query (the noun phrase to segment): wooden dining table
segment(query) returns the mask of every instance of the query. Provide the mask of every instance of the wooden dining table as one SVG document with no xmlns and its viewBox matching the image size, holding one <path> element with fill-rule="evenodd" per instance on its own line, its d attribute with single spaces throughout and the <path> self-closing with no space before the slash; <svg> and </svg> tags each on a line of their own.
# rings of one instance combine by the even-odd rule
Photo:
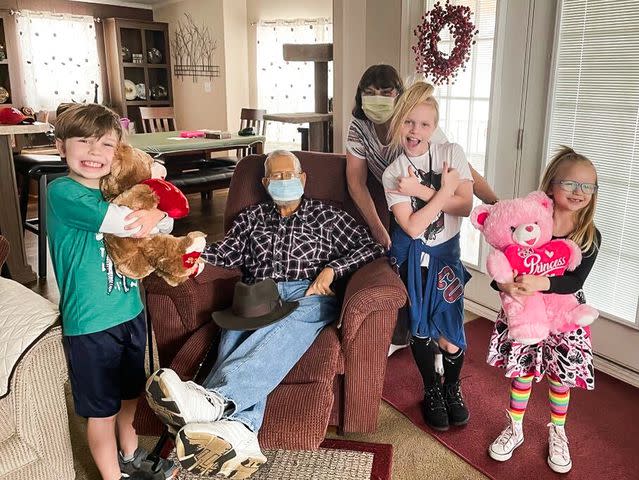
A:
<svg viewBox="0 0 639 480">
<path fill-rule="evenodd" d="M 131 146 L 138 148 L 150 154 L 164 157 L 198 153 L 210 154 L 212 152 L 251 148 L 254 152 L 259 154 L 263 153 L 265 137 L 256 135 L 246 136 L 232 135 L 231 138 L 223 139 L 212 139 L 200 137 L 192 138 L 182 138 L 179 131 L 170 131 L 168 132 L 161 132 L 137 134 L 129 135 L 126 140 Z"/>
<path fill-rule="evenodd" d="M 11 278 L 23 284 L 35 282 L 37 278 L 35 273 L 27 262 L 21 214 L 19 208 L 18 195 L 11 142 L 11 136 L 46 132 L 53 128 L 47 123 L 36 122 L 30 125 L 0 125 L 0 233 L 9 241 L 10 249 L 7 261 L 7 266 Z"/>
</svg>

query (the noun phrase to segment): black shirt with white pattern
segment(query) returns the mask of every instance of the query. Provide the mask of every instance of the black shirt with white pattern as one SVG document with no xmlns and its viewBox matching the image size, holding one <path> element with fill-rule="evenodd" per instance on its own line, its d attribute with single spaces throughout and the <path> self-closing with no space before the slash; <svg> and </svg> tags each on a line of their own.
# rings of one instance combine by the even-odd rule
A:
<svg viewBox="0 0 639 480">
<path fill-rule="evenodd" d="M 307 279 L 312 280 L 326 267 L 333 268 L 336 279 L 354 271 L 364 264 L 384 255 L 384 248 L 374 241 L 366 228 L 359 224 L 346 212 L 316 200 L 303 198 L 297 210 L 290 216 L 282 217 L 274 203 L 264 203 L 249 207 L 238 215 L 224 239 L 219 242 L 208 245 L 202 255 L 204 260 L 214 265 L 229 268 L 242 268 L 244 283 L 252 283 L 270 278 L 277 282 Z"/>
</svg>

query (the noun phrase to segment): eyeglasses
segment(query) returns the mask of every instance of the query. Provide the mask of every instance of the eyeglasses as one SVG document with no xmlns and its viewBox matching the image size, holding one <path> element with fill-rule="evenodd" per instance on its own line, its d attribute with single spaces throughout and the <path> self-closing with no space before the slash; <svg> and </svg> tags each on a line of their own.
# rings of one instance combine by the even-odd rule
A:
<svg viewBox="0 0 639 480">
<path fill-rule="evenodd" d="M 551 184 L 558 184 L 562 190 L 567 191 L 565 192 L 573 193 L 579 189 L 586 195 L 591 195 L 598 191 L 598 185 L 593 183 L 582 183 L 570 180 L 561 180 L 557 181 L 552 181 Z"/>
<path fill-rule="evenodd" d="M 292 172 L 274 172 L 276 173 L 272 173 L 266 178 L 273 180 L 289 180 L 293 178 L 300 178 L 301 174 L 302 173 Z"/>
</svg>

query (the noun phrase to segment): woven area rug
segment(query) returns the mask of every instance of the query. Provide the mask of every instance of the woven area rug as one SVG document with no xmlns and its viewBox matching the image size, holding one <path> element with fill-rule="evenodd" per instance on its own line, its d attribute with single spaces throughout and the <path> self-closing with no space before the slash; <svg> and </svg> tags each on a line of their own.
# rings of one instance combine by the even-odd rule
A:
<svg viewBox="0 0 639 480">
<path fill-rule="evenodd" d="M 262 480 L 390 480 L 391 476 L 392 454 L 392 446 L 385 444 L 374 444 L 336 440 L 326 440 L 317 451 L 263 450 L 268 460 L 251 479 Z M 178 480 L 195 480 L 217 478 L 208 476 L 197 476 L 182 470 L 178 476 Z M 173 452 L 169 458 L 175 458 Z"/>
<path fill-rule="evenodd" d="M 504 370 L 489 366 L 485 361 L 493 322 L 481 317 L 466 324 L 468 349 L 462 373 L 463 393 L 470 411 L 470 423 L 464 428 L 452 427 L 448 432 L 436 432 L 425 425 L 420 406 L 423 395 L 423 384 L 409 349 L 403 349 L 389 358 L 383 398 L 391 405 L 410 419 L 415 425 L 434 436 L 442 443 L 487 476 L 497 480 L 511 480 L 515 478 L 614 479 L 639 479 L 639 456 L 636 451 L 636 440 L 639 436 L 639 423 L 636 419 L 636 409 L 639 404 L 639 390 L 600 372 L 595 375 L 595 390 L 572 389 L 566 425 L 573 464 L 572 472 L 562 475 L 553 473 L 546 463 L 548 430 L 546 426 L 550 419 L 547 381 L 534 384 L 524 422 L 525 443 L 514 452 L 512 459 L 503 463 L 494 461 L 488 456 L 487 448 L 506 425 L 506 409 L 508 405 L 509 380 L 503 376 Z"/>
</svg>

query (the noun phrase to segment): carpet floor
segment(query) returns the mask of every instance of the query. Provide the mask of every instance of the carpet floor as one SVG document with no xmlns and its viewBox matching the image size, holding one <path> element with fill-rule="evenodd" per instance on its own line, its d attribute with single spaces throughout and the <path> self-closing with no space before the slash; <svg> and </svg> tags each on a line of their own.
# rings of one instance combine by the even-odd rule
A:
<svg viewBox="0 0 639 480">
<path fill-rule="evenodd" d="M 373 466 L 374 453 L 357 451 L 350 449 L 323 449 L 315 451 L 264 450 L 264 454 L 269 460 L 250 478 L 256 480 L 314 480 L 320 478 L 324 480 L 370 480 Z M 205 480 L 225 477 L 192 474 L 182 469 L 178 474 L 177 480 Z M 176 461 L 174 451 L 169 457 Z M 379 480 L 391 480 L 387 476 Z"/>
<path fill-rule="evenodd" d="M 382 403 L 377 432 L 368 434 L 354 433 L 341 436 L 329 431 L 327 438 L 337 441 L 343 440 L 393 444 L 392 480 L 424 480 L 430 478 L 441 480 L 485 480 L 486 476 L 464 461 L 432 437 L 426 434 L 400 413 L 386 403 Z M 73 402 L 69 400 L 70 425 L 76 475 L 76 480 L 99 480 L 100 477 L 91 458 L 86 442 L 86 422 L 73 414 Z M 155 437 L 140 437 L 140 444 L 150 450 L 158 439 Z M 372 472 L 375 472 L 375 458 Z"/>
<path fill-rule="evenodd" d="M 464 395 L 472 418 L 465 428 L 452 428 L 447 432 L 437 432 L 425 426 L 420 409 L 423 392 L 423 385 L 409 348 L 398 352 L 389 359 L 383 396 L 385 400 L 411 420 L 416 426 L 428 432 L 457 454 L 489 477 L 497 480 L 519 478 L 550 478 L 561 477 L 549 469 L 546 462 L 548 429 L 546 425 L 551 420 L 547 395 L 546 381 L 534 385 L 524 423 L 525 442 L 514 454 L 510 461 L 502 463 L 492 460 L 487 453 L 487 448 L 505 426 L 508 401 L 509 380 L 503 376 L 503 370 L 490 367 L 485 361 L 492 324 L 488 319 L 479 318 L 466 324 L 467 342 L 469 346 L 462 374 Z M 639 460 L 634 439 L 639 438 L 639 422 L 635 421 L 634 411 L 639 402 L 639 390 L 598 371 L 595 391 L 572 390 L 566 425 L 573 463 L 573 470 L 562 477 L 568 479 L 599 478 L 632 479 L 639 478 Z"/>
</svg>

